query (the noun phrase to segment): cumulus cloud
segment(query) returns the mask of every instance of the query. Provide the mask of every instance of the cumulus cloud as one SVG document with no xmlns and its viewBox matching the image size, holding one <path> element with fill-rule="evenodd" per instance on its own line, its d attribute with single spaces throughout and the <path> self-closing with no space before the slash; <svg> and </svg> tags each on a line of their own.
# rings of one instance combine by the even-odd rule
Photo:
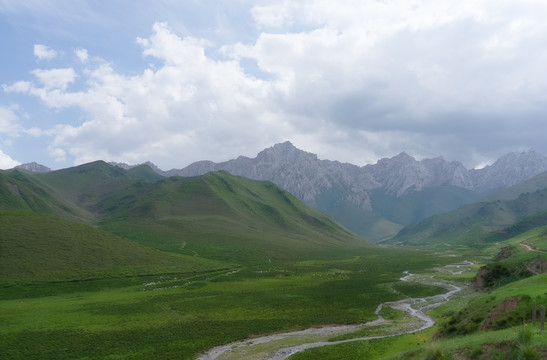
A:
<svg viewBox="0 0 547 360">
<path fill-rule="evenodd" d="M 6 92 L 31 94 L 38 97 L 49 107 L 56 109 L 78 107 L 86 114 L 79 122 L 61 123 L 53 129 L 52 156 L 59 159 L 70 156 L 81 162 L 99 159 L 129 162 L 155 161 L 166 167 L 182 166 L 199 159 L 224 160 L 241 154 L 252 155 L 275 142 L 287 140 L 322 157 L 363 164 L 404 150 L 419 157 L 443 156 L 464 161 L 469 166 L 484 160 L 476 156 L 477 152 L 509 151 L 524 145 L 542 149 L 542 131 L 522 132 L 527 128 L 544 130 L 543 115 L 547 109 L 547 74 L 543 70 L 547 55 L 542 49 L 547 27 L 542 15 L 547 11 L 547 4 L 524 0 L 518 7 L 510 0 L 416 1 L 368 1 L 352 0 L 339 3 L 323 0 L 265 1 L 250 10 L 259 32 L 253 41 L 219 44 L 207 39 L 177 34 L 165 23 L 154 23 L 151 36 L 136 38 L 144 58 L 155 64 L 128 75 L 118 72 L 113 64 L 88 62 L 88 52 L 83 48 L 74 52 L 86 69 L 79 74 L 73 68 L 33 70 L 35 81 L 21 81 L 2 86 Z M 265 76 L 260 78 L 246 71 L 243 61 L 252 61 Z M 77 90 L 71 85 L 78 79 L 85 85 Z"/>
<path fill-rule="evenodd" d="M 76 72 L 71 68 L 65 68 L 63 69 L 51 69 L 47 70 L 39 69 L 33 70 L 32 72 L 44 86 L 45 89 L 60 89 L 65 90 L 69 83 L 73 83 L 76 77 Z"/>
<path fill-rule="evenodd" d="M 80 61 L 80 62 L 85 64 L 88 61 L 89 57 L 87 49 L 76 49 L 74 52 Z"/>
<path fill-rule="evenodd" d="M 19 136 L 19 135 L 22 130 L 22 128 L 19 122 L 19 118 L 15 113 L 13 108 L 1 107 L 0 105 L 0 136 L 5 137 L 11 137 L 11 138 Z"/>
<path fill-rule="evenodd" d="M 34 54 L 38 60 L 50 60 L 56 57 L 58 53 L 54 50 L 45 45 L 39 44 L 35 44 L 34 47 Z"/>
<path fill-rule="evenodd" d="M 16 166 L 20 165 L 20 162 L 16 161 L 6 154 L 1 150 L 0 151 L 0 169 L 10 169 Z"/>
</svg>

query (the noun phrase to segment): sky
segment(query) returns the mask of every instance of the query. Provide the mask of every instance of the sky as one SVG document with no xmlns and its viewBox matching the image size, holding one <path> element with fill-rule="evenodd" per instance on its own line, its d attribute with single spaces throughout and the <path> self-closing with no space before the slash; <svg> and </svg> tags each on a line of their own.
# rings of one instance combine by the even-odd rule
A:
<svg viewBox="0 0 547 360">
<path fill-rule="evenodd" d="M 469 168 L 485 166 L 508 152 L 534 150 L 547 155 L 547 2 L 543 0 L 347 0 L 257 1 L 235 0 L 124 0 L 102 1 L 62 0 L 0 0 L 0 170 L 33 161 L 58 169 L 98 160 L 135 164 L 151 161 L 163 169 L 182 168 L 198 160 L 224 161 L 241 155 L 251 157 L 274 144 L 290 140 L 297 148 L 317 154 L 319 158 L 364 165 L 404 151 L 418 159 L 437 157 L 459 161 Z"/>
</svg>

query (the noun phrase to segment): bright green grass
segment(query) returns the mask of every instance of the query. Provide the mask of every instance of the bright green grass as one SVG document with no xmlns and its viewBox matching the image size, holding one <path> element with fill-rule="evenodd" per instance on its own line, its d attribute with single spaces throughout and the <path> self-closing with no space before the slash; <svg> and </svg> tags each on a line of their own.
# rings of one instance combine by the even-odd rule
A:
<svg viewBox="0 0 547 360">
<path fill-rule="evenodd" d="M 0 285 L 48 282 L 60 282 L 168 273 L 179 273 L 231 268 L 232 265 L 206 259 L 158 251 L 144 246 L 93 227 L 46 214 L 26 212 L 0 212 L 0 227 L 2 231 L 0 235 Z"/>
<path fill-rule="evenodd" d="M 142 283 L 133 280 L 126 283 L 99 284 L 78 290 L 76 286 L 51 291 L 53 296 L 28 298 L 20 297 L 0 301 L 0 351 L 5 359 L 41 359 L 45 358 L 66 359 L 80 358 L 95 359 L 103 358 L 162 359 L 176 358 L 189 359 L 211 347 L 255 334 L 333 323 L 359 323 L 374 319 L 374 311 L 379 303 L 399 298 L 401 294 L 395 294 L 384 284 L 396 282 L 404 270 L 416 272 L 444 264 L 454 259 L 428 256 L 423 253 L 380 249 L 368 256 L 336 261 L 312 261 L 291 265 L 271 265 L 204 274 L 170 276 L 142 279 Z M 53 290 L 61 284 L 50 284 Z"/>
<path fill-rule="evenodd" d="M 469 355 L 477 348 L 493 348 L 500 347 L 500 351 L 508 354 L 518 342 L 518 335 L 521 325 L 501 330 L 474 333 L 452 338 L 434 340 L 439 324 L 434 327 L 416 334 L 411 334 L 376 340 L 360 341 L 308 350 L 291 356 L 290 360 L 321 359 L 327 360 L 342 359 L 423 359 L 436 358 L 431 355 L 440 348 L 443 358 L 451 359 L 450 354 L 456 353 Z M 491 297 L 496 304 L 508 297 L 519 295 L 525 295 L 538 300 L 538 304 L 543 303 L 547 304 L 547 274 L 542 274 L 508 284 L 482 296 L 483 298 Z M 429 313 L 436 318 L 444 318 L 465 307 L 470 299 L 476 300 L 483 294 L 467 288 L 454 299 L 442 306 L 433 310 Z M 536 349 L 540 348 L 547 349 L 547 337 L 540 333 L 538 323 L 534 326 L 529 325 L 533 330 L 532 344 Z M 495 345 L 501 343 L 506 345 Z"/>
</svg>

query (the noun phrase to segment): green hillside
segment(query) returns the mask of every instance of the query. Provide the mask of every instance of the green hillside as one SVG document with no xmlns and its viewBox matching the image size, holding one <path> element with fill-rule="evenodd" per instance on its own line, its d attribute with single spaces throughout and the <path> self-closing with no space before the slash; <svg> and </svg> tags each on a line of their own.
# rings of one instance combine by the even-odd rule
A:
<svg viewBox="0 0 547 360">
<path fill-rule="evenodd" d="M 0 284 L 21 283 L 50 282 L 153 274 L 190 272 L 226 268 L 226 264 L 198 258 L 162 252 L 154 250 L 96 228 L 50 215 L 30 212 L 0 212 Z"/>
<path fill-rule="evenodd" d="M 486 202 L 498 200 L 513 200 L 518 198 L 521 194 L 533 192 L 547 188 L 547 172 L 544 172 L 518 184 L 508 188 L 492 194 L 491 194 L 479 200 L 482 202 Z"/>
<path fill-rule="evenodd" d="M 390 242 L 409 244 L 434 244 L 445 243 L 456 244 L 479 245 L 490 233 L 512 225 L 526 217 L 547 209 L 547 188 L 531 193 L 521 194 L 516 200 L 498 200 L 490 202 L 469 204 L 448 213 L 432 216 L 419 223 L 408 226 L 399 232 Z"/>
<path fill-rule="evenodd" d="M 306 205 L 271 182 L 259 182 L 231 175 L 226 172 L 216 172 L 193 178 L 171 177 L 156 183 L 145 185 L 138 183 L 126 189 L 102 204 L 101 214 L 106 220 L 100 224 L 105 229 L 158 249 L 209 258 L 244 262 L 289 260 L 317 256 L 330 257 L 360 249 L 366 249 L 372 245 L 342 227 L 324 214 Z"/>
<path fill-rule="evenodd" d="M 330 215 L 337 221 L 353 232 L 372 242 L 377 242 L 384 238 L 392 236 L 402 229 L 403 225 L 392 222 L 373 212 L 364 209 L 350 201 L 345 200 L 347 196 L 340 187 L 335 185 L 332 188 L 317 195 L 311 205 L 316 208 Z"/>
<path fill-rule="evenodd" d="M 388 220 L 398 224 L 407 225 L 415 223 L 433 215 L 447 212 L 474 201 L 478 198 L 477 194 L 469 190 L 454 186 L 439 186 L 437 187 L 425 188 L 419 191 L 398 197 L 387 193 L 381 189 L 372 192 L 371 195 L 372 206 L 375 212 Z"/>
<path fill-rule="evenodd" d="M 27 172 L 15 170 L 13 171 L 0 171 L 0 211 L 13 210 L 19 210 L 32 211 L 46 213 L 73 219 L 88 220 L 93 218 L 92 214 L 61 197 L 50 187 L 39 180 L 38 177 Z"/>
<path fill-rule="evenodd" d="M 155 171 L 149 166 L 145 164 L 143 164 L 138 166 L 134 167 L 127 171 L 130 174 L 141 179 L 153 182 L 158 181 L 164 178 L 163 176 L 159 174 Z"/>
<path fill-rule="evenodd" d="M 149 183 L 142 176 L 148 177 L 142 169 L 137 169 L 131 172 L 108 164 L 102 161 L 98 161 L 74 167 L 42 174 L 36 175 L 38 179 L 56 191 L 58 196 L 78 206 L 96 214 L 98 207 L 101 207 L 102 202 L 126 188 L 136 183 Z"/>
</svg>

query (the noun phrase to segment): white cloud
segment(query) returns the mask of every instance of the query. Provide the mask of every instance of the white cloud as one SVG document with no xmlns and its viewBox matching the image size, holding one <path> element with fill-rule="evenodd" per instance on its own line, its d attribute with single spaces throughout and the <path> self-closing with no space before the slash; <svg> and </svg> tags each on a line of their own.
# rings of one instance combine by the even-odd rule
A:
<svg viewBox="0 0 547 360">
<path fill-rule="evenodd" d="M 69 83 L 73 83 L 76 77 L 76 72 L 71 68 L 64 68 L 62 69 L 52 69 L 48 70 L 38 69 L 33 70 L 32 72 L 39 80 L 43 84 L 46 89 L 58 89 L 65 90 Z"/>
<path fill-rule="evenodd" d="M 181 166 L 199 159 L 223 160 L 240 154 L 251 155 L 275 142 L 287 140 L 327 158 L 363 163 L 404 150 L 419 157 L 443 155 L 455 159 L 504 141 L 508 147 L 530 140 L 537 149 L 543 132 L 537 131 L 527 138 L 511 136 L 521 128 L 533 128 L 546 109 L 547 74 L 543 69 L 547 59 L 543 44 L 547 30 L 542 14 L 547 13 L 547 3 L 532 1 L 487 0 L 439 1 L 435 0 L 343 1 L 310 0 L 306 1 L 264 1 L 250 11 L 260 33 L 253 41 L 223 44 L 191 36 L 179 36 L 165 23 L 155 23 L 151 36 L 137 39 L 144 57 L 155 64 L 143 70 L 131 70 L 131 76 L 118 72 L 114 63 L 89 64 L 87 50 L 79 49 L 74 52 L 87 69 L 80 75 L 72 68 L 32 71 L 37 80 L 17 82 L 3 86 L 5 92 L 33 94 L 51 108 L 60 109 L 75 106 L 86 112 L 79 122 L 67 122 L 55 127 L 52 148 L 66 151 L 62 155 L 83 162 L 100 158 L 130 162 L 155 161 L 168 167 Z M 244 61 L 250 61 L 269 76 L 258 78 L 245 71 Z M 497 129 L 491 144 L 480 134 L 488 129 Z M 70 89 L 77 77 L 85 86 L 78 91 Z"/>
<path fill-rule="evenodd" d="M 18 136 L 22 130 L 22 128 L 19 122 L 19 117 L 15 114 L 13 107 L 8 108 L 0 106 L 0 135 L 2 135 L 13 138 Z"/>
<path fill-rule="evenodd" d="M 6 154 L 1 150 L 0 151 L 0 169 L 10 169 L 16 166 L 20 165 L 20 162 L 16 161 Z"/>
<path fill-rule="evenodd" d="M 56 57 L 57 56 L 57 52 L 47 46 L 40 44 L 34 44 L 34 55 L 40 60 L 50 60 Z"/>
<path fill-rule="evenodd" d="M 80 61 L 84 64 L 88 62 L 89 57 L 87 49 L 76 49 L 74 52 Z"/>
<path fill-rule="evenodd" d="M 48 150 L 49 155 L 57 162 L 65 161 L 66 159 L 66 151 L 63 149 L 59 148 L 55 148 L 49 147 Z"/>
</svg>

